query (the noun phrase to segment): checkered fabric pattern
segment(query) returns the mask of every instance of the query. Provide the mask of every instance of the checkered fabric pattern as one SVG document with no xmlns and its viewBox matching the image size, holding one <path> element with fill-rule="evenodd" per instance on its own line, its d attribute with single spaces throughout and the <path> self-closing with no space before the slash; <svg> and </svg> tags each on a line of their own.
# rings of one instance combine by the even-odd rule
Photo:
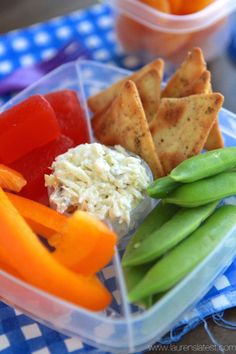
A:
<svg viewBox="0 0 236 354">
<path fill-rule="evenodd" d="M 0 353 L 22 353 L 26 354 L 31 353 L 43 354 L 56 353 L 73 353 L 81 350 L 81 348 L 92 350 L 92 349 L 85 345 L 78 339 L 72 338 L 68 338 L 44 326 L 37 323 L 17 310 L 14 309 L 0 302 Z"/>
<path fill-rule="evenodd" d="M 14 31 L 0 36 L 0 79 L 11 73 L 16 69 L 22 66 L 28 66 L 51 56 L 61 47 L 70 40 L 77 39 L 89 50 L 94 60 L 117 65 L 129 69 L 136 69 L 143 64 L 138 57 L 125 55 L 116 40 L 113 30 L 113 20 L 109 8 L 104 5 L 98 5 L 91 8 L 66 15 L 44 23 L 37 24 L 28 28 Z M 57 332 L 42 325 L 4 303 L 0 301 L 0 352 L 7 354 L 28 354 L 81 353 L 89 352 L 106 354 L 83 343 L 78 338 L 69 338 Z M 236 305 L 236 260 L 221 277 L 217 280 L 212 288 L 204 298 L 197 305 L 194 310 L 185 314 L 177 329 L 172 330 L 170 339 L 175 340 L 197 325 L 203 318 Z M 107 285 L 113 288 L 112 270 L 108 267 L 104 273 Z M 0 97 L 1 104 L 9 97 Z M 171 342 L 167 337 L 166 342 Z"/>
</svg>

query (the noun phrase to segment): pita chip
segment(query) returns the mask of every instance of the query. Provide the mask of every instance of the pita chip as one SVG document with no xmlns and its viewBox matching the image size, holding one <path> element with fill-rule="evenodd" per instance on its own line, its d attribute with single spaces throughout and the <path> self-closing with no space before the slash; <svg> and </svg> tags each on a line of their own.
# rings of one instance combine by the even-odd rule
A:
<svg viewBox="0 0 236 354">
<path fill-rule="evenodd" d="M 136 81 L 136 84 L 141 100 L 146 116 L 148 122 L 152 122 L 150 121 L 156 116 L 160 102 L 161 94 L 161 90 L 162 74 L 159 69 L 158 71 L 156 68 L 152 68 L 154 69 L 151 69 Z"/>
<path fill-rule="evenodd" d="M 217 117 L 217 115 L 223 103 L 223 95 L 216 93 L 189 96 L 182 98 L 166 98 L 162 99 L 160 105 L 157 116 L 154 121 L 151 122 L 150 127 L 157 153 L 164 169 L 165 174 L 169 174 L 174 167 L 184 160 L 192 156 L 199 154 L 203 148 L 209 133 Z"/>
<path fill-rule="evenodd" d="M 151 169 L 155 177 L 155 178 L 163 176 L 163 169 L 160 163 L 147 122 L 138 91 L 134 82 L 127 80 L 122 86 L 120 92 L 112 103 L 107 109 L 95 116 L 92 122 L 95 137 L 103 144 L 113 146 L 119 144 L 131 152 L 138 155 L 147 162 Z"/>
<path fill-rule="evenodd" d="M 212 128 L 210 132 L 204 147 L 207 150 L 213 150 L 221 148 L 225 147 L 224 146 L 224 142 L 219 123 L 218 116 L 217 119 Z"/>
<path fill-rule="evenodd" d="M 200 94 L 206 94 L 212 92 L 211 79 L 211 75 L 208 70 L 204 70 L 199 77 L 194 80 L 195 75 L 196 76 L 197 70 L 192 74 L 192 78 L 187 86 L 183 84 L 178 86 L 178 91 L 175 91 L 175 96 L 168 96 L 171 97 L 186 97 L 191 95 Z M 218 116 L 211 130 L 210 131 L 204 147 L 208 150 L 212 150 L 224 147 L 224 143 L 219 124 Z M 201 68 L 205 67 L 204 66 L 202 59 L 201 60 L 199 55 L 198 60 Z M 180 81 L 184 82 L 180 75 L 179 77 Z M 183 73 L 180 67 L 180 74 L 181 76 Z M 168 94 L 168 89 L 167 92 Z"/>
<path fill-rule="evenodd" d="M 186 87 L 182 87 L 182 89 L 183 90 L 179 91 L 179 96 L 175 98 L 178 98 L 185 97 L 198 94 L 207 94 L 212 92 L 211 81 L 211 73 L 207 70 L 205 70 L 197 79 L 192 82 L 187 86 Z"/>
<path fill-rule="evenodd" d="M 204 59 L 203 54 L 200 48 L 194 48 L 192 52 L 189 52 L 187 57 L 180 67 L 175 73 L 169 80 L 167 84 L 162 93 L 162 97 L 180 97 L 182 92 L 193 82 L 196 80 L 198 80 L 201 75 L 206 69 L 206 64 Z"/>
<path fill-rule="evenodd" d="M 193 83 L 187 90 L 186 92 L 186 96 L 195 94 L 208 93 L 212 93 L 211 78 L 210 72 L 206 70 L 200 77 L 199 79 L 194 82 Z M 207 150 L 212 150 L 222 148 L 224 147 L 224 142 L 221 131 L 218 116 L 210 132 L 205 144 L 204 148 Z"/>
<path fill-rule="evenodd" d="M 116 97 L 123 84 L 126 80 L 131 80 L 135 82 L 135 83 L 144 75 L 152 69 L 156 69 L 159 73 L 160 77 L 164 76 L 163 75 L 164 67 L 164 62 L 160 59 L 157 60 L 152 62 L 130 76 L 115 83 L 111 86 L 99 93 L 93 96 L 88 99 L 88 105 L 91 111 L 96 114 L 97 113 L 102 111 L 110 105 L 111 103 Z"/>
</svg>

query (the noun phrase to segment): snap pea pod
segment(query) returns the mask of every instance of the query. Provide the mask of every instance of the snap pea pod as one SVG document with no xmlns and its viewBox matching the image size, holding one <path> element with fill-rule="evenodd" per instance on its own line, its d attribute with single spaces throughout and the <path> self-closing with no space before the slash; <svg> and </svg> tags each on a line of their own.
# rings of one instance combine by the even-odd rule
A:
<svg viewBox="0 0 236 354">
<path fill-rule="evenodd" d="M 147 217 L 132 237 L 126 248 L 123 258 L 122 262 L 125 262 L 125 258 L 129 258 L 129 255 L 132 254 L 134 247 L 137 243 L 141 242 L 150 234 L 155 230 L 158 229 L 176 213 L 179 209 L 179 207 L 173 205 L 163 204 L 161 201 L 152 211 Z M 152 264 L 148 264 L 144 266 L 132 267 L 123 267 L 123 271 L 128 292 L 130 292 L 141 280 L 145 275 L 150 268 L 151 268 Z M 144 308 L 148 308 L 153 304 L 152 296 L 148 296 L 137 303 Z"/>
<path fill-rule="evenodd" d="M 148 296 L 166 291 L 175 285 L 196 267 L 205 257 L 209 255 L 226 236 L 236 228 L 236 206 L 229 205 L 225 205 L 220 208 L 198 229 L 187 239 L 177 246 L 153 266 L 139 283 L 129 294 L 129 300 L 132 302 Z"/>
<path fill-rule="evenodd" d="M 170 174 L 171 178 L 175 181 L 185 183 L 193 182 L 204 178 L 212 176 L 233 168 L 236 167 L 236 147 L 230 147 L 228 148 L 224 148 L 211 151 L 195 156 L 184 161 L 174 169 L 172 171 Z"/>
<path fill-rule="evenodd" d="M 181 209 L 168 221 L 160 228 L 147 237 L 141 242 L 133 245 L 133 250 L 129 255 L 123 262 L 123 266 L 135 266 L 148 263 L 155 260 L 171 249 L 188 236 L 195 230 L 199 227 L 202 222 L 213 213 L 218 203 L 219 202 L 215 202 L 203 206 L 192 209 Z"/>
<path fill-rule="evenodd" d="M 179 209 L 177 206 L 168 204 L 163 204 L 161 201 L 152 211 L 146 218 L 144 221 L 134 234 L 129 242 L 127 246 L 122 260 L 122 264 L 125 263 L 126 259 L 130 257 L 135 249 L 137 244 L 141 243 L 144 239 L 154 231 L 158 229 L 174 215 Z"/>
<path fill-rule="evenodd" d="M 123 272 L 125 280 L 128 293 L 143 279 L 145 275 L 150 269 L 152 265 L 148 264 L 148 265 L 133 267 L 125 267 L 123 268 Z M 152 296 L 149 296 L 138 300 L 137 304 L 145 308 L 149 308 L 152 305 L 153 301 Z"/>
<path fill-rule="evenodd" d="M 183 207 L 187 207 L 191 208 L 207 204 L 211 202 L 225 198 L 236 194 L 236 172 L 223 172 L 223 173 L 201 180 L 186 184 L 184 184 L 178 188 L 163 200 L 167 203 L 178 205 Z"/>
<path fill-rule="evenodd" d="M 181 185 L 181 184 L 173 180 L 170 176 L 166 176 L 155 180 L 147 189 L 147 193 L 150 197 L 155 198 L 157 199 L 166 197 L 167 195 L 173 191 L 179 186 Z"/>
</svg>

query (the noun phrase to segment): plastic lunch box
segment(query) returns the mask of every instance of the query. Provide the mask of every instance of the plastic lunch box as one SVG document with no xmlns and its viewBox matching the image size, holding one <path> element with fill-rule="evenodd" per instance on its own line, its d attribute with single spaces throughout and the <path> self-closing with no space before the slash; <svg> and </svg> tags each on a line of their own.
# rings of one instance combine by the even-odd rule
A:
<svg viewBox="0 0 236 354">
<path fill-rule="evenodd" d="M 115 27 L 119 41 L 126 51 L 137 54 L 145 61 L 152 59 L 154 57 L 160 56 L 169 62 L 177 64 L 181 62 L 185 56 L 187 51 L 196 46 L 201 47 L 207 60 L 213 59 L 223 51 L 227 44 L 230 38 L 231 28 L 230 14 L 236 9 L 236 4 L 235 0 L 216 0 L 203 10 L 193 14 L 183 16 L 179 16 L 163 13 L 137 0 L 105 0 L 114 10 L 116 20 Z"/>
<path fill-rule="evenodd" d="M 178 322 L 186 311 L 202 298 L 218 275 L 229 265 L 236 253 L 236 230 L 228 235 L 224 241 L 197 267 L 182 281 L 170 291 L 157 303 L 150 309 L 145 311 L 137 307 L 130 305 L 127 301 L 126 290 L 121 268 L 119 250 L 116 254 L 111 264 L 104 269 L 99 275 L 114 296 L 111 306 L 103 312 L 96 313 L 79 307 L 56 297 L 23 282 L 0 270 L 0 290 L 1 300 L 19 309 L 31 317 L 56 330 L 70 336 L 78 336 L 86 343 L 110 352 L 123 353 L 135 352 L 146 349 L 165 334 L 172 327 Z M 29 88 L 25 90 L 3 106 L 2 111 L 6 109 L 29 96 L 38 93 L 43 94 L 50 91 L 69 88 L 77 91 L 88 115 L 85 97 L 107 87 L 113 82 L 128 75 L 127 71 L 88 61 L 79 61 L 74 63 L 67 64 L 59 68 Z M 219 116 L 225 140 L 227 146 L 236 145 L 236 116 L 223 108 Z M 121 250 L 125 240 L 118 246 Z"/>
</svg>

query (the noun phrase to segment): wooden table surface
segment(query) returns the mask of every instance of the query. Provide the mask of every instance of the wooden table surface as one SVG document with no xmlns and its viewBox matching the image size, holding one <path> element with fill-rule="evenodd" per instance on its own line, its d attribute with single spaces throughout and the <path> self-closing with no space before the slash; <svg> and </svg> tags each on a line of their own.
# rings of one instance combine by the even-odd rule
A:
<svg viewBox="0 0 236 354">
<path fill-rule="evenodd" d="M 70 11 L 89 6 L 97 1 L 93 0 L 42 0 L 38 1 L 34 0 L 0 0 L 0 12 L 1 16 L 0 27 L 0 33 L 2 33 L 48 19 L 52 17 L 58 16 Z M 225 106 L 236 113 L 235 85 L 236 81 L 236 68 L 224 54 L 210 65 L 214 80 L 213 84 L 215 89 L 223 93 L 226 97 Z M 206 347 L 212 344 L 203 326 L 202 325 L 197 328 L 186 335 L 180 342 L 176 343 L 177 347 L 167 347 L 149 351 L 148 353 L 163 353 L 170 354 L 174 352 L 183 353 L 199 353 L 209 354 L 218 351 L 213 347 Z M 213 320 L 208 320 L 209 327 L 213 334 L 220 344 L 225 345 L 225 351 L 230 354 L 236 353 L 236 333 L 232 330 L 225 329 L 214 324 Z M 226 310 L 226 318 L 236 322 L 236 309 Z M 235 349 L 228 350 L 227 345 L 235 345 Z M 203 345 L 198 351 L 197 345 Z"/>
</svg>

